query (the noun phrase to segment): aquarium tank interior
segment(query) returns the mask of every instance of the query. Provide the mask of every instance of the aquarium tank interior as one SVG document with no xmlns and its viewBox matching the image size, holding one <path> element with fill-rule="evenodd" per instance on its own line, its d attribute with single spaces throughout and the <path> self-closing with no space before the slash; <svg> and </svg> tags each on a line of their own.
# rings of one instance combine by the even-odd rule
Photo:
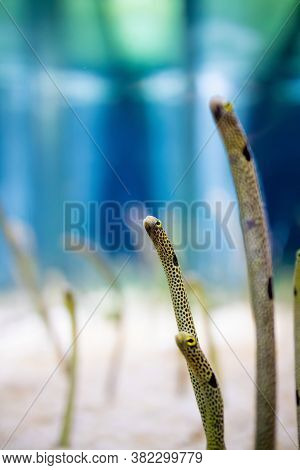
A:
<svg viewBox="0 0 300 470">
<path fill-rule="evenodd" d="M 0 437 L 2 449 L 299 449 L 300 442 L 300 261 L 296 254 L 300 246 L 300 2 L 295 0 L 203 0 L 0 0 L 0 290 Z"/>
</svg>

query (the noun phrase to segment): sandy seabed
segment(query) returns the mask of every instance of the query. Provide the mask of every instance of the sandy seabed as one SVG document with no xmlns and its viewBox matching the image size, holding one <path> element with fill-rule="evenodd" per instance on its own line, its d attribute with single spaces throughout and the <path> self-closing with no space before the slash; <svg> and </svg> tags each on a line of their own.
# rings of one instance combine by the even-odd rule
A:
<svg viewBox="0 0 300 470">
<path fill-rule="evenodd" d="M 110 309 L 110 298 L 103 302 L 84 328 L 78 341 L 79 358 L 78 383 L 72 440 L 73 449 L 205 449 L 205 439 L 198 411 L 183 359 L 177 350 L 174 339 L 177 329 L 171 305 L 167 297 L 159 301 L 155 295 L 128 288 L 126 292 L 124 338 L 116 395 L 114 399 L 105 392 L 105 384 L 108 376 L 110 360 L 116 339 L 115 325 L 104 316 Z M 0 404 L 1 410 L 0 431 L 1 447 L 16 449 L 47 449 L 56 447 L 60 429 L 67 389 L 66 378 L 61 366 L 56 370 L 57 360 L 43 324 L 30 307 L 24 295 L 18 291 L 0 296 Z M 210 314 L 212 321 L 211 326 L 218 356 L 217 373 L 223 392 L 225 411 L 225 436 L 228 449 L 252 449 L 254 440 L 255 378 L 255 330 L 249 306 L 246 302 L 238 302 L 214 309 Z M 276 306 L 276 325 L 278 382 L 277 449 L 296 449 L 296 424 L 293 345 L 292 309 L 282 304 Z M 51 319 L 61 338 L 64 352 L 68 349 L 70 342 L 68 317 L 63 307 L 55 302 L 51 308 Z M 105 292 L 98 291 L 79 296 L 78 316 L 79 330 L 83 326 Z M 200 343 L 207 350 L 204 323 L 199 310 L 194 312 Z"/>
</svg>

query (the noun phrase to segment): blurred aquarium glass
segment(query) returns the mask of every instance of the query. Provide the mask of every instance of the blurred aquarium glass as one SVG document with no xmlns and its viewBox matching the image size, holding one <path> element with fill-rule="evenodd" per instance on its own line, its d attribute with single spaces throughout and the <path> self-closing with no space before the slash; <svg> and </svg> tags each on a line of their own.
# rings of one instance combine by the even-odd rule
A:
<svg viewBox="0 0 300 470">
<path fill-rule="evenodd" d="M 43 0 L 5 0 L 0 7 L 0 201 L 8 219 L 20 220 L 33 241 L 30 249 L 36 251 L 42 272 L 53 268 L 63 270 L 68 276 L 79 279 L 87 275 L 86 266 L 73 255 L 63 253 L 61 239 L 64 229 L 64 205 L 66 201 L 76 201 L 87 205 L 91 201 L 116 201 L 122 205 L 129 201 L 183 201 L 187 204 L 197 201 L 207 201 L 212 209 L 209 221 L 204 214 L 193 222 L 200 235 L 209 229 L 213 240 L 208 248 L 196 251 L 189 247 L 179 254 L 186 268 L 198 271 L 208 285 L 220 284 L 234 288 L 245 284 L 244 255 L 237 208 L 233 211 L 229 227 L 235 243 L 235 250 L 225 244 L 217 248 L 214 237 L 221 225 L 215 203 L 222 201 L 224 207 L 236 198 L 226 156 L 209 112 L 208 101 L 215 93 L 232 99 L 249 137 L 255 156 L 269 219 L 275 265 L 279 273 L 289 267 L 300 244 L 299 124 L 300 120 L 300 12 L 294 0 L 235 1 L 209 0 Z M 2 233 L 0 243 L 2 266 L 0 282 L 3 287 L 13 282 L 12 258 Z M 104 220 L 95 227 L 95 220 L 90 220 L 88 233 L 100 243 L 107 230 Z M 122 245 L 117 252 L 105 254 L 109 260 L 125 256 Z M 138 267 L 142 257 L 136 252 L 131 262 Z M 191 221 L 183 220 L 189 230 Z"/>
</svg>

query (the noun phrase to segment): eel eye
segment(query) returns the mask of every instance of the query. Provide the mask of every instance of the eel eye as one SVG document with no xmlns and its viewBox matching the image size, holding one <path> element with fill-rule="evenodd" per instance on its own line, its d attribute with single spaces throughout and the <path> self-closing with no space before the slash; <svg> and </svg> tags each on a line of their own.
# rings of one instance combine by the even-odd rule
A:
<svg viewBox="0 0 300 470">
<path fill-rule="evenodd" d="M 162 224 L 160 220 L 157 220 L 155 224 L 158 228 L 161 228 L 162 226 Z"/>
<path fill-rule="evenodd" d="M 233 110 L 233 106 L 231 102 L 228 102 L 224 104 L 224 108 L 226 112 L 232 112 Z"/>
<path fill-rule="evenodd" d="M 196 345 L 196 339 L 192 337 L 191 336 L 188 340 L 187 338 L 186 344 L 187 342 L 188 346 L 192 347 Z"/>
</svg>

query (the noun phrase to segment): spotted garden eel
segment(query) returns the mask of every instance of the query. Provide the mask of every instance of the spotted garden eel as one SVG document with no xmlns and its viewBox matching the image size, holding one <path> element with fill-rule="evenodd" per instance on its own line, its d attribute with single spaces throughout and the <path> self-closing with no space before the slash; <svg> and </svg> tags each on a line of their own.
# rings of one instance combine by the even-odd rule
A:
<svg viewBox="0 0 300 470">
<path fill-rule="evenodd" d="M 294 323 L 295 357 L 295 367 L 296 389 L 296 395 L 297 417 L 298 439 L 298 446 L 300 450 L 300 250 L 298 250 L 296 256 L 294 276 Z"/>
<path fill-rule="evenodd" d="M 194 324 L 178 261 L 173 247 L 164 230 L 160 221 L 154 217 L 148 216 L 144 221 L 145 228 L 153 243 L 160 258 L 167 277 L 179 333 L 176 339 L 178 346 L 186 358 L 195 395 L 202 419 L 207 441 L 207 449 L 225 449 L 224 436 L 223 411 L 223 402 L 220 390 L 215 375 L 210 366 L 204 354 L 200 349 Z"/>
<path fill-rule="evenodd" d="M 251 302 L 256 325 L 256 355 L 257 359 L 256 370 L 257 395 L 256 400 L 256 436 L 255 449 L 273 449 L 275 444 L 276 381 L 274 325 L 272 274 L 272 265 L 267 226 L 254 162 L 247 138 L 238 119 L 235 114 L 231 103 L 225 103 L 221 98 L 213 98 L 210 103 L 210 107 L 228 154 L 232 174 L 239 204 L 240 219 L 246 253 Z"/>
<path fill-rule="evenodd" d="M 223 429 L 224 425 L 223 414 L 223 402 L 220 388 L 218 384 L 214 373 L 209 363 L 199 345 L 196 337 L 186 332 L 181 331 L 176 337 L 176 342 L 187 362 L 189 369 L 197 380 L 194 385 L 194 389 L 198 390 L 195 394 L 200 396 L 205 402 L 204 411 L 205 415 L 202 419 L 206 422 L 206 427 L 214 430 L 212 439 L 211 448 L 219 448 L 224 449 L 224 440 Z"/>
</svg>

